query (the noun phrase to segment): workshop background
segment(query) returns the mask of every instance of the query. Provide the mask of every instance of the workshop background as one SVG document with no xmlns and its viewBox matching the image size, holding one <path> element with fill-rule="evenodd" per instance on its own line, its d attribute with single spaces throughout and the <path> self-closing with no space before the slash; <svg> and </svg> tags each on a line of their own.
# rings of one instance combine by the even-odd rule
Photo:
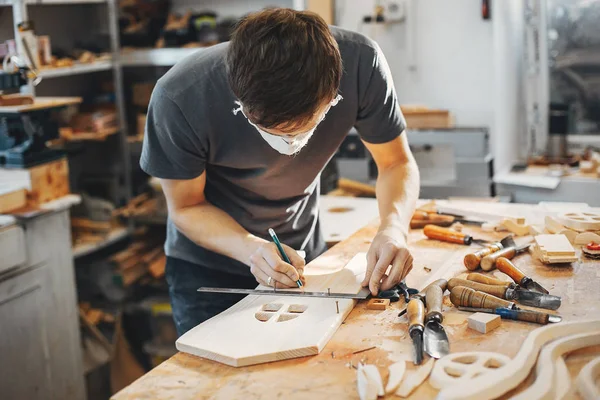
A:
<svg viewBox="0 0 600 400">
<path fill-rule="evenodd" d="M 140 171 L 139 160 L 148 104 L 155 81 L 179 60 L 203 48 L 227 40 L 236 21 L 245 14 L 269 6 L 314 10 L 330 23 L 365 34 L 378 42 L 386 55 L 407 122 L 409 141 L 422 173 L 421 199 L 476 198 L 504 202 L 564 201 L 600 206 L 600 27 L 600 0 L 162 0 L 0 0 L 0 114 L 0 215 L 0 227 L 15 222 L 10 215 L 24 218 L 25 229 L 0 231 L 0 301 L 1 385 L 19 381 L 40 382 L 32 391 L 59 392 L 58 384 L 76 393 L 87 392 L 87 399 L 105 399 L 175 353 L 175 335 L 164 277 L 165 202 L 159 184 Z M 373 185 L 378 171 L 355 132 L 351 131 L 321 178 L 323 224 L 328 244 L 335 244 L 377 216 Z M 50 279 L 25 273 L 42 260 L 52 272 Z M 351 219 L 340 210 L 340 199 L 358 197 Z M 34 216 L 52 211 L 54 216 L 41 222 Z M 34 362 L 36 350 L 47 355 L 43 363 Z M 6 294 L 16 286 L 23 289 L 17 297 Z M 23 357 L 22 348 L 31 349 L 29 357 Z M 4 322 L 25 315 L 13 324 Z"/>
</svg>

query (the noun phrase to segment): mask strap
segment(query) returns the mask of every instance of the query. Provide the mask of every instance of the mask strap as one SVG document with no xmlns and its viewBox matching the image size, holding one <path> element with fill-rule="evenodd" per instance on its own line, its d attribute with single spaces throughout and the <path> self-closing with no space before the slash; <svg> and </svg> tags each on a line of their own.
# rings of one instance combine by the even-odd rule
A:
<svg viewBox="0 0 600 400">
<path fill-rule="evenodd" d="M 243 107 L 241 103 L 241 102 L 236 100 L 234 103 L 239 106 L 237 108 L 233 108 L 232 113 L 236 116 L 241 111 L 243 115 Z"/>
</svg>

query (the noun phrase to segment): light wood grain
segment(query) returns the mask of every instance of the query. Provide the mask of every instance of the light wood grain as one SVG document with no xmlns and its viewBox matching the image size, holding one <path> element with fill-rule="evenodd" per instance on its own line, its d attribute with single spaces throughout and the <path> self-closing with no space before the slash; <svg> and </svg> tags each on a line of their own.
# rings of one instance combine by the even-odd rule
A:
<svg viewBox="0 0 600 400">
<path fill-rule="evenodd" d="M 15 210 L 26 206 L 27 202 L 27 190 L 23 188 L 11 189 L 6 188 L 2 190 L 3 188 L 0 184 L 0 214 L 4 213 L 8 213 Z"/>
<path fill-rule="evenodd" d="M 499 315 L 492 314 L 486 313 L 475 313 L 467 319 L 469 328 L 473 329 L 481 333 L 485 334 L 497 328 L 501 325 L 501 319 Z"/>
<path fill-rule="evenodd" d="M 339 300 L 318 298 L 274 296 L 248 296 L 229 309 L 192 329 L 176 341 L 177 350 L 238 367 L 318 354 L 354 306 L 354 300 Z M 360 291 L 366 268 L 366 255 L 360 252 L 343 268 L 327 263 L 326 259 L 320 259 L 308 264 L 305 269 L 306 282 L 304 290 L 322 292 L 355 293 Z M 299 314 L 291 313 L 289 309 L 294 305 L 305 305 L 307 310 Z M 281 304 L 277 311 L 264 310 L 266 304 Z M 336 301 L 340 307 L 337 313 Z M 270 289 L 259 285 L 261 289 Z"/>
<path fill-rule="evenodd" d="M 51 108 L 67 106 L 81 103 L 82 99 L 81 97 L 35 97 L 33 104 L 20 105 L 14 106 L 4 106 L 0 107 L 0 113 L 19 113 Z"/>
<path fill-rule="evenodd" d="M 350 367 L 365 359 L 377 364 L 380 369 L 397 362 L 406 361 L 407 373 L 412 370 L 412 344 L 409 336 L 406 317 L 398 318 L 398 311 L 406 306 L 401 300 L 385 311 L 375 312 L 366 309 L 366 302 L 359 302 L 318 356 L 236 368 L 180 352 L 113 397 L 117 400 L 157 399 L 240 398 L 255 400 L 270 398 L 330 400 L 335 399 L 357 399 L 355 369 Z M 564 322 L 572 322 L 592 318 L 600 319 L 599 262 L 584 258 L 570 268 L 553 268 L 546 266 L 528 254 L 522 254 L 513 261 L 520 269 L 554 294 L 563 297 L 560 312 Z M 463 352 L 478 349 L 514 357 L 527 337 L 538 325 L 516 321 L 503 320 L 501 328 L 484 335 L 468 330 L 466 319 L 470 314 L 458 311 L 450 305 L 446 296 L 443 307 L 445 329 L 450 339 L 452 352 Z M 465 254 L 474 250 L 469 247 L 427 240 L 421 230 L 412 230 L 408 238 L 408 244 L 415 261 L 413 269 L 406 279 L 410 287 L 423 288 L 440 277 L 460 277 L 468 272 L 461 263 Z M 319 258 L 327 258 L 328 263 L 343 266 L 358 252 L 366 252 L 379 226 L 374 222 L 332 248 Z M 524 216 L 529 224 L 543 224 L 547 212 L 536 205 L 471 203 L 472 207 L 485 211 Z M 436 398 L 438 392 L 427 380 L 413 392 L 409 398 L 428 400 Z M 466 226 L 465 232 L 494 242 L 506 235 Z M 586 354 L 568 356 L 567 363 L 568 368 L 581 368 L 586 361 Z M 352 352 L 374 346 L 372 350 L 356 354 Z M 496 272 L 494 277 L 506 279 L 503 274 Z M 515 390 L 521 390 L 526 386 L 522 384 Z"/>
<path fill-rule="evenodd" d="M 581 371 L 577 378 L 577 390 L 585 400 L 597 400 L 600 396 L 600 390 L 596 383 L 600 375 L 600 356 L 587 364 Z"/>
</svg>

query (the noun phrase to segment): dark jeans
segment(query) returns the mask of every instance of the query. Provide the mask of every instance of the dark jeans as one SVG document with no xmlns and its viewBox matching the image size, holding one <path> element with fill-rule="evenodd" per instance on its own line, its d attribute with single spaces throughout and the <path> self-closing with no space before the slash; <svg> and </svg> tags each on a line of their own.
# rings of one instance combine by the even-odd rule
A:
<svg viewBox="0 0 600 400">
<path fill-rule="evenodd" d="M 220 313 L 243 299 L 246 295 L 201 293 L 196 290 L 201 286 L 214 287 L 225 287 L 254 289 L 258 284 L 253 276 L 246 276 L 231 274 L 203 267 L 177 258 L 167 257 L 166 268 L 166 279 L 168 284 L 174 321 L 179 336 L 206 320 Z"/>
</svg>

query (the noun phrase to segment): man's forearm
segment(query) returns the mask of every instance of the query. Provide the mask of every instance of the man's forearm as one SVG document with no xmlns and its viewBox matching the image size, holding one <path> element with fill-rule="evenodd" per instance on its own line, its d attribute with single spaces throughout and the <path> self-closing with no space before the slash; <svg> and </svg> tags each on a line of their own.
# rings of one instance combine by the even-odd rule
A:
<svg viewBox="0 0 600 400">
<path fill-rule="evenodd" d="M 227 256 L 248 265 L 250 256 L 259 246 L 267 241 L 251 234 L 232 218 L 229 214 L 207 202 L 201 204 L 183 208 L 170 212 L 170 216 L 177 227 L 184 235 L 197 244 L 207 249 Z"/>
<path fill-rule="evenodd" d="M 394 229 L 400 231 L 405 237 L 408 233 L 410 221 L 414 212 L 419 194 L 420 179 L 417 165 L 412 155 L 409 155 L 406 162 L 393 165 L 379 172 L 376 187 L 376 191 L 381 221 L 380 230 L 387 229 Z"/>
</svg>

